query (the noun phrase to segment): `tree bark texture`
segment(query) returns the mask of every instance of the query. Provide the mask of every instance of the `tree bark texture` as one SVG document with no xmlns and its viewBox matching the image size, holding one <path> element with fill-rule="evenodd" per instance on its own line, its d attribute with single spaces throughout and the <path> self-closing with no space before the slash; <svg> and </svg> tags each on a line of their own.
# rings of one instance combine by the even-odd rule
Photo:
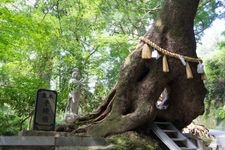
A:
<svg viewBox="0 0 225 150">
<path fill-rule="evenodd" d="M 153 121 L 158 120 L 171 121 L 180 129 L 192 122 L 196 117 L 204 112 L 204 105 L 203 101 L 206 93 L 206 90 L 200 76 L 197 72 L 197 63 L 190 63 L 194 78 L 192 79 L 187 79 L 186 76 L 185 68 L 179 60 L 174 58 L 168 57 L 168 61 L 170 72 L 166 73 L 162 72 L 162 56 L 159 60 L 153 59 L 145 60 L 141 58 L 141 48 L 144 43 L 140 42 L 137 47 L 126 59 L 123 66 L 121 68 L 119 80 L 108 96 L 106 98 L 103 104 L 94 112 L 86 116 L 79 118 L 79 123 L 84 125 L 74 131 L 77 132 L 85 132 L 91 135 L 100 136 L 107 136 L 112 134 L 124 132 L 135 129 L 147 123 L 149 124 Z M 165 0 L 160 13 L 153 26 L 144 36 L 149 39 L 161 47 L 176 53 L 193 57 L 197 57 L 196 52 L 196 45 L 193 28 L 194 20 L 199 0 Z M 168 100 L 169 105 L 166 110 L 158 110 L 156 107 L 156 102 L 166 86 L 170 88 L 169 101 Z"/>
</svg>

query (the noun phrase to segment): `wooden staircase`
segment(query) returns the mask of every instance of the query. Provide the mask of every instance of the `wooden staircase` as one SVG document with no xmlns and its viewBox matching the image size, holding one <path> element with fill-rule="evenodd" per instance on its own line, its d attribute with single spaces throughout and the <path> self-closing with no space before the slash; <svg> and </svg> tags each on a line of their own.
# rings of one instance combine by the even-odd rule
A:
<svg viewBox="0 0 225 150">
<path fill-rule="evenodd" d="M 157 137 L 171 150 L 197 150 L 197 147 L 186 137 L 171 123 L 169 122 L 154 122 L 152 126 L 152 130 Z"/>
</svg>

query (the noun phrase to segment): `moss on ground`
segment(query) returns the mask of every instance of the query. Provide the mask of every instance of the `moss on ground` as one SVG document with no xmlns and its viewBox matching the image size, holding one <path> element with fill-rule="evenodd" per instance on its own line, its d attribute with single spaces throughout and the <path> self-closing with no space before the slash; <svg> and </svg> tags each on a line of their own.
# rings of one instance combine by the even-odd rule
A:
<svg viewBox="0 0 225 150">
<path fill-rule="evenodd" d="M 111 150 L 162 150 L 159 145 L 157 141 L 150 137 L 143 135 L 137 133 L 137 132 L 130 131 L 125 133 L 111 136 L 106 139 L 109 143 L 113 144 L 114 146 L 109 149 Z"/>
</svg>

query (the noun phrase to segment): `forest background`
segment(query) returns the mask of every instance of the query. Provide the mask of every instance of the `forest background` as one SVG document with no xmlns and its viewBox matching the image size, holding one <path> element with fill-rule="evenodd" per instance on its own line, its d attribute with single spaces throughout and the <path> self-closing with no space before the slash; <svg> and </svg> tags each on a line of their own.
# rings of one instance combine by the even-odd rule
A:
<svg viewBox="0 0 225 150">
<path fill-rule="evenodd" d="M 68 84 L 72 71 L 75 67 L 79 69 L 83 80 L 81 100 L 81 114 L 85 114 L 91 111 L 99 105 L 106 94 L 115 83 L 117 79 L 120 68 L 126 57 L 135 47 L 140 36 L 143 36 L 151 24 L 160 8 L 162 0 L 124 0 L 122 1 L 116 0 L 10 0 L 1 0 L 0 5 L 0 135 L 12 135 L 21 130 L 32 128 L 32 117 L 34 112 L 35 98 L 37 90 L 41 88 L 56 90 L 58 92 L 57 113 L 57 124 L 63 123 L 63 117 L 69 92 Z M 208 79 L 205 83 L 208 93 L 205 99 L 205 114 L 196 120 L 197 123 L 204 124 L 209 128 L 215 128 L 218 123 L 225 118 L 225 25 L 220 27 L 223 32 L 211 48 L 206 48 L 208 43 L 202 44 L 202 38 L 206 29 L 210 27 L 214 20 L 224 20 L 225 16 L 225 2 L 222 0 L 201 0 L 195 21 L 195 33 L 198 44 L 198 52 L 203 58 Z M 209 42 L 214 39 L 208 39 Z"/>
</svg>

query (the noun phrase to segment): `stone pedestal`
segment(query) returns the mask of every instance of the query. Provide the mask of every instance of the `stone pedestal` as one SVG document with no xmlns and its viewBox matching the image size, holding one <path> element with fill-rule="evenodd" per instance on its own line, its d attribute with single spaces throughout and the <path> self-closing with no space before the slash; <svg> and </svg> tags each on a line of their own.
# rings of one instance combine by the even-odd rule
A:
<svg viewBox="0 0 225 150">
<path fill-rule="evenodd" d="M 49 132 L 43 131 L 21 131 L 18 136 L 0 136 L 0 150 L 70 150 L 79 149 L 83 150 L 88 149 L 101 149 L 108 146 L 108 144 L 105 140 L 105 139 L 101 137 L 81 136 L 73 136 L 68 133 L 63 132 L 47 131 Z"/>
<path fill-rule="evenodd" d="M 67 136 L 71 136 L 71 133 L 67 132 L 63 132 L 49 131 L 38 131 L 34 130 L 30 131 L 25 130 L 20 132 L 19 131 L 18 136 L 52 136 L 57 137 L 61 136 L 65 137 Z"/>
</svg>

